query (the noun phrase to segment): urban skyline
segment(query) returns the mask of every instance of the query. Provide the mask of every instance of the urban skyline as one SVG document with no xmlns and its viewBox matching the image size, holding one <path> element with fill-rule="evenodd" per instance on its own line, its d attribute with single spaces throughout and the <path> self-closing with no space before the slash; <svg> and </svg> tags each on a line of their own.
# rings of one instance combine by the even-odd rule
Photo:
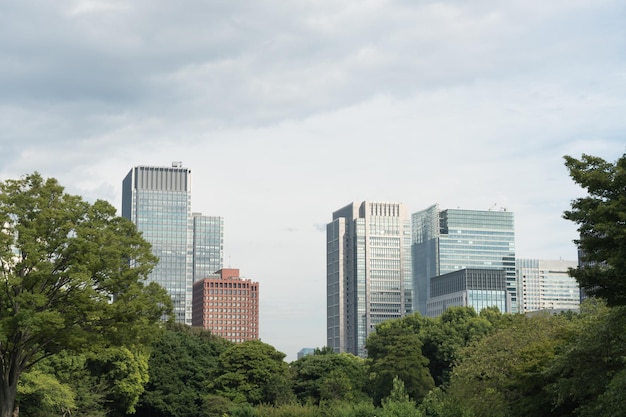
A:
<svg viewBox="0 0 626 417">
<path fill-rule="evenodd" d="M 562 156 L 588 154 L 614 161 L 626 151 L 626 56 L 623 51 L 623 0 L 540 1 L 535 0 L 440 2 L 271 2 L 196 2 L 75 0 L 68 2 L 9 0 L 0 3 L 0 91 L 0 178 L 8 179 L 35 172 L 58 179 L 68 192 L 91 202 L 101 198 L 121 210 L 121 177 L 138 163 L 161 167 L 176 159 L 193 168 L 194 193 L 192 212 L 224 215 L 224 266 L 235 266 L 262 283 L 260 337 L 293 359 L 302 346 L 318 346 L 326 341 L 326 303 L 325 228 L 332 211 L 349 201 L 401 201 L 413 212 L 436 202 L 442 207 L 484 210 L 496 205 L 515 213 L 516 255 L 527 258 L 576 259 L 576 225 L 561 218 L 572 200 L 585 194 L 569 177 Z"/>
</svg>

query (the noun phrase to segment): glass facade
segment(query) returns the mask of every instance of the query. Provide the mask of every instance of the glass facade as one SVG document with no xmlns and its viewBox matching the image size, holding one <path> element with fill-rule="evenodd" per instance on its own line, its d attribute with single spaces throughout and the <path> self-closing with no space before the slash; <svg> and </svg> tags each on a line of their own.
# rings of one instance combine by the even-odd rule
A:
<svg viewBox="0 0 626 417">
<path fill-rule="evenodd" d="M 348 352 L 365 357 L 365 343 L 368 335 L 374 331 L 376 325 L 387 319 L 402 317 L 411 312 L 412 305 L 411 256 L 410 250 L 411 236 L 410 220 L 406 208 L 400 203 L 363 202 L 359 205 L 353 203 L 333 213 L 333 222 L 327 226 L 327 330 L 328 345 L 341 352 Z"/>
<path fill-rule="evenodd" d="M 193 213 L 193 272 L 194 282 L 207 277 L 212 274 L 221 269 L 223 265 L 223 245 L 224 233 L 223 229 L 224 225 L 223 218 L 215 216 L 204 216 L 199 213 Z"/>
<path fill-rule="evenodd" d="M 455 209 L 439 210 L 439 206 L 435 205 L 412 215 L 413 232 L 413 252 L 414 256 L 413 273 L 413 285 L 416 290 L 414 297 L 414 309 L 426 315 L 426 307 L 430 294 L 430 278 L 466 268 L 486 268 L 501 269 L 505 271 L 509 312 L 517 312 L 518 308 L 515 260 L 514 213 L 503 210 L 486 211 Z"/>
<path fill-rule="evenodd" d="M 149 280 L 156 282 L 166 289 L 173 299 L 175 318 L 177 322 L 191 324 L 191 309 L 193 274 L 192 259 L 193 255 L 192 238 L 190 170 L 179 166 L 161 167 L 138 166 L 131 169 L 123 182 L 122 215 L 134 222 L 142 235 L 152 246 L 152 252 L 160 261 L 149 276 Z"/>
</svg>

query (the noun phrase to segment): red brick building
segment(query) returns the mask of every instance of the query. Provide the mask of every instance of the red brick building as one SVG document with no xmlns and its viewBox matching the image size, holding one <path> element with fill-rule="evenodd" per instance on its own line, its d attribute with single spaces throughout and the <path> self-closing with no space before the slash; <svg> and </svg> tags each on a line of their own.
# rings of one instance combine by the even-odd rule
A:
<svg viewBox="0 0 626 417">
<path fill-rule="evenodd" d="M 192 317 L 192 325 L 209 330 L 213 333 L 234 342 L 241 342 L 259 338 L 259 283 L 239 277 L 239 269 L 222 269 L 208 277 L 195 282 L 193 286 Z"/>
</svg>

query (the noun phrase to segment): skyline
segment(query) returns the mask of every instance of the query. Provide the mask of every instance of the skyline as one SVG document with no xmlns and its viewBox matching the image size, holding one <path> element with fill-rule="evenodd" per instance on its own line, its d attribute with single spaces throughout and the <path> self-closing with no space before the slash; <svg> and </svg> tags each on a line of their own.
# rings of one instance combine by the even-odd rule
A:
<svg viewBox="0 0 626 417">
<path fill-rule="evenodd" d="M 569 178 L 562 155 L 593 154 L 613 162 L 626 151 L 626 35 L 626 4 L 618 0 L 495 1 L 341 1 L 289 2 L 273 0 L 221 2 L 192 0 L 183 6 L 162 0 L 74 0 L 67 2 L 6 0 L 0 10 L 0 180 L 35 172 L 58 179 L 69 193 L 111 202 L 121 215 L 122 179 L 136 165 L 170 166 L 173 160 L 192 170 L 192 211 L 224 218 L 224 268 L 233 267 L 260 284 L 260 337 L 294 360 L 299 349 L 326 344 L 326 301 L 325 230 L 334 210 L 359 201 L 403 202 L 411 214 L 437 203 L 442 207 L 481 210 L 504 207 L 515 214 L 516 257 L 576 260 L 576 226 L 561 218 L 572 200 L 584 194 Z"/>
</svg>

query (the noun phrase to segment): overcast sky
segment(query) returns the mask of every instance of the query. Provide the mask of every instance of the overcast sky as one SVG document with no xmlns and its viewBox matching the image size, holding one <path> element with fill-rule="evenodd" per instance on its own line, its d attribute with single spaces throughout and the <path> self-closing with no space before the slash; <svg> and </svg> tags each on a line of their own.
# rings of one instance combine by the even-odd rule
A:
<svg viewBox="0 0 626 417">
<path fill-rule="evenodd" d="M 299 349 L 326 345 L 325 230 L 333 211 L 355 200 L 402 201 L 413 213 L 438 202 L 442 208 L 503 209 L 515 212 L 517 257 L 575 260 L 576 227 L 560 216 L 582 192 L 569 178 L 561 157 L 586 153 L 614 161 L 626 151 L 626 3 L 622 0 L 235 0 L 231 1 L 107 0 L 3 0 L 0 4 L 0 180 L 36 171 L 59 179 L 68 191 L 90 200 L 105 199 L 120 208 L 122 180 L 133 165 L 170 165 L 175 159 L 192 170 L 194 211 L 225 218 L 225 264 L 261 284 L 261 338 L 294 359 Z"/>
</svg>

